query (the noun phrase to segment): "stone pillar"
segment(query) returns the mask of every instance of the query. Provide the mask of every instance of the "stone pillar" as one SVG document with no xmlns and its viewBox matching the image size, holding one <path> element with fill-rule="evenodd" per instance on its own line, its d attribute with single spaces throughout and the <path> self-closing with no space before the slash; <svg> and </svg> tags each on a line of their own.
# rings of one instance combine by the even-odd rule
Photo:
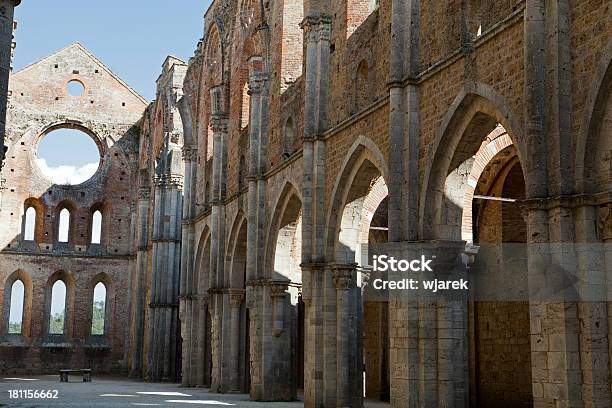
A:
<svg viewBox="0 0 612 408">
<path fill-rule="evenodd" d="M 141 184 L 141 186 L 138 192 L 137 217 L 138 226 L 136 263 L 133 280 L 135 293 L 132 308 L 133 335 L 132 336 L 130 372 L 130 377 L 134 377 L 139 378 L 143 376 L 142 368 L 144 333 L 144 320 L 145 286 L 145 282 L 149 263 L 147 254 L 149 249 L 149 212 L 151 193 L 151 188 Z M 148 174 L 145 170 L 141 174 L 141 183 L 148 183 Z"/>
<path fill-rule="evenodd" d="M 356 264 L 350 265 L 335 265 L 333 280 L 336 291 L 336 313 L 337 327 L 336 325 L 337 350 L 336 354 L 337 372 L 336 376 L 337 382 L 337 407 L 341 408 L 362 406 L 360 397 L 358 405 L 354 405 L 355 401 L 355 395 L 357 390 L 352 387 L 350 370 L 353 360 L 356 356 L 351 353 L 350 340 L 352 335 L 350 326 L 351 316 L 351 302 L 350 289 L 354 286 L 353 277 L 356 276 Z"/>
<path fill-rule="evenodd" d="M 599 207 L 599 215 L 596 207 L 592 205 L 578 206 L 574 211 L 575 215 L 577 274 L 578 281 L 582 283 L 578 289 L 581 300 L 578 309 L 580 320 L 580 359 L 582 374 L 582 397 L 585 406 L 612 406 L 610 383 L 610 338 L 612 334 L 610 326 L 609 315 L 610 306 L 608 288 L 601 283 L 608 283 L 607 270 L 611 263 L 606 264 L 606 253 L 605 249 L 612 241 L 612 228 L 606 229 L 606 218 L 610 218 L 610 208 L 606 206 Z M 612 262 L 612 258 L 607 261 Z"/>
<path fill-rule="evenodd" d="M 268 280 L 263 283 L 264 294 L 263 305 L 263 312 L 260 318 L 262 323 L 262 346 L 263 350 L 262 369 L 263 376 L 262 380 L 261 399 L 271 401 L 290 401 L 296 398 L 295 385 L 291 376 L 291 333 L 289 329 L 289 315 L 286 311 L 289 302 L 288 281 L 282 281 Z"/>
<path fill-rule="evenodd" d="M 324 302 L 326 291 L 332 293 L 331 282 L 326 282 L 325 271 L 325 240 L 316 238 L 324 236 L 325 226 L 325 173 L 326 147 L 323 135 L 328 126 L 328 119 L 330 56 L 331 16 L 323 13 L 319 10 L 308 10 L 307 15 L 301 24 L 305 37 L 305 73 L 303 163 L 302 202 L 302 269 L 305 310 L 305 352 L 304 385 L 305 389 L 304 402 L 305 407 L 317 407 L 335 402 L 335 391 L 329 390 L 324 377 L 327 362 L 335 374 L 335 344 L 329 344 L 333 337 L 326 338 L 326 332 L 335 331 L 334 323 L 325 319 Z"/>
<path fill-rule="evenodd" d="M 415 80 L 419 70 L 418 57 L 419 45 L 420 1 L 392 1 L 390 62 L 389 87 L 389 135 L 391 148 L 389 152 L 389 218 L 400 221 L 389 224 L 389 241 L 417 240 L 418 189 L 418 177 L 413 176 L 419 174 L 419 148 L 420 132 L 418 108 L 419 104 L 419 89 Z M 411 80 L 405 85 L 405 79 Z"/>
<path fill-rule="evenodd" d="M 251 363 L 250 370 L 251 377 L 250 392 L 251 399 L 271 401 L 283 399 L 284 391 L 275 392 L 268 384 L 275 384 L 269 380 L 276 377 L 265 368 L 270 365 L 270 360 L 280 358 L 266 352 L 267 316 L 266 309 L 269 303 L 264 286 L 265 281 L 264 260 L 268 222 L 266 213 L 268 197 L 266 195 L 267 150 L 269 126 L 269 77 L 263 57 L 255 56 L 248 60 L 249 73 L 250 115 L 249 127 L 250 137 L 250 152 L 248 178 L 247 251 L 247 306 L 249 310 L 249 330 Z"/>
<path fill-rule="evenodd" d="M 211 248 L 210 267 L 209 304 L 212 320 L 211 334 L 212 366 L 211 391 L 216 392 L 223 392 L 228 390 L 228 384 L 223 380 L 228 378 L 223 368 L 226 364 L 223 351 L 225 347 L 223 341 L 227 341 L 229 333 L 223 333 L 224 296 L 223 291 L 224 283 L 225 249 L 225 211 L 227 164 L 228 121 L 226 111 L 226 90 L 223 84 L 210 89 L 212 105 L 210 124 L 213 131 L 213 160 L 211 226 Z"/>
<path fill-rule="evenodd" d="M 230 367 L 230 392 L 234 392 L 239 393 L 241 390 L 240 382 L 241 378 L 240 367 L 240 363 L 241 331 L 241 315 L 242 305 L 245 295 L 243 290 L 232 289 L 229 294 L 230 298 L 230 303 L 231 327 L 230 331 L 232 336 L 231 338 Z"/>
<path fill-rule="evenodd" d="M 194 308 L 195 303 L 192 299 L 194 294 L 194 278 L 195 270 L 193 262 L 194 247 L 194 227 L 191 221 L 193 214 L 195 191 L 194 169 L 197 165 L 197 150 L 187 147 L 183 147 L 183 160 L 185 168 L 185 188 L 183 200 L 183 211 L 182 234 L 180 296 L 180 313 L 182 342 L 182 385 L 186 387 L 195 386 L 195 346 L 198 320 L 197 315 L 198 310 Z"/>
<path fill-rule="evenodd" d="M 4 143 L 6 128 L 6 118 L 9 80 L 12 63 L 12 57 L 14 22 L 14 8 L 20 4 L 21 0 L 1 0 L 0 3 L 0 171 L 2 170 L 5 153 L 7 148 Z"/>
<path fill-rule="evenodd" d="M 527 219 L 529 291 L 530 301 L 532 378 L 534 405 L 539 406 L 565 404 L 572 406 L 582 400 L 581 384 L 578 311 L 576 298 L 567 298 L 567 293 L 559 291 L 558 283 L 551 291 L 550 282 L 558 282 L 559 274 L 568 273 L 559 264 L 554 251 L 558 252 L 561 244 L 558 240 L 552 244 L 553 239 L 549 233 L 549 212 L 541 202 L 526 203 Z M 551 252 L 551 247 L 558 248 Z M 544 290 L 545 296 L 540 295 Z"/>
<path fill-rule="evenodd" d="M 169 142 L 159 166 L 160 173 L 155 177 L 155 200 L 152 241 L 153 245 L 152 252 L 153 265 L 151 274 L 152 284 L 150 296 L 150 328 L 148 354 L 148 379 L 154 381 L 174 381 L 178 379 L 179 371 L 177 360 L 180 351 L 178 347 L 179 334 L 178 319 L 180 275 L 180 261 L 183 176 L 178 147 Z"/>
</svg>

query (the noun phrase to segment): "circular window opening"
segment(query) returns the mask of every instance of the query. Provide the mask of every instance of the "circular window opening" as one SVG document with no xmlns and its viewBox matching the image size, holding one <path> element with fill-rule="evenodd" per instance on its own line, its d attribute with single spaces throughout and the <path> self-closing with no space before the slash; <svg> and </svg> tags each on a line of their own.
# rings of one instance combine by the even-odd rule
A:
<svg viewBox="0 0 612 408">
<path fill-rule="evenodd" d="M 36 161 L 43 174 L 55 184 L 64 185 L 76 185 L 88 180 L 95 174 L 99 166 L 100 158 L 100 152 L 96 144 L 88 134 L 80 130 L 63 128 L 51 131 L 42 137 L 38 145 Z"/>
<path fill-rule="evenodd" d="M 85 89 L 83 83 L 77 80 L 72 80 L 67 83 L 66 88 L 69 95 L 77 97 L 82 95 L 83 94 Z"/>
</svg>

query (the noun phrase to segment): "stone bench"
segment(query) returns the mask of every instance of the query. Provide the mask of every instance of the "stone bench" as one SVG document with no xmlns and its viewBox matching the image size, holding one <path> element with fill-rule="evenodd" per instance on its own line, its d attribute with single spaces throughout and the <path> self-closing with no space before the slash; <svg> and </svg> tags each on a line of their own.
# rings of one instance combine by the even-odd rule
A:
<svg viewBox="0 0 612 408">
<path fill-rule="evenodd" d="M 83 382 L 91 382 L 91 369 L 61 369 L 60 371 L 59 369 L 60 378 L 60 382 L 68 382 L 68 378 L 69 374 L 80 373 L 83 377 Z"/>
</svg>

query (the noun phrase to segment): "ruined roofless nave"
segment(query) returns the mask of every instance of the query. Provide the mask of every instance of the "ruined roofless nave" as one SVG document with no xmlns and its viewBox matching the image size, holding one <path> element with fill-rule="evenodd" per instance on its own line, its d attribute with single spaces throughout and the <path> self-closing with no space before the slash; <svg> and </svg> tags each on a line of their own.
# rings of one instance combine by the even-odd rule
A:
<svg viewBox="0 0 612 408">
<path fill-rule="evenodd" d="M 255 401 L 288 401 L 300 397 L 306 407 L 362 407 L 365 400 L 389 401 L 391 407 L 612 407 L 612 298 L 606 289 L 612 281 L 612 72 L 612 4 L 601 0 L 462 0 L 214 0 L 204 15 L 203 36 L 189 62 L 170 56 L 163 62 L 154 102 L 147 102 L 78 42 L 10 74 L 0 204 L 0 373 L 55 374 L 59 368 L 88 366 L 96 373 L 109 373 L 210 389 L 214 393 L 248 393 Z M 415 246 L 433 248 L 441 259 L 436 267 L 453 271 L 479 259 L 496 264 L 490 273 L 511 274 L 511 286 L 521 297 L 488 301 L 475 297 L 407 300 L 370 291 L 372 272 L 363 256 L 374 247 L 408 251 Z M 35 158 L 39 141 L 58 129 L 79 130 L 94 142 L 101 156 L 95 175 L 80 184 L 56 184 L 44 175 Z M 542 300 L 540 289 L 560 273 L 568 274 L 577 295 Z M 502 248 L 493 255 L 475 254 L 475 248 Z M 73 96 L 65 87 L 75 82 L 82 94 Z M 13 33 L 0 29 L 0 43 Z M 59 314 L 52 310 L 57 301 L 65 305 Z"/>
</svg>

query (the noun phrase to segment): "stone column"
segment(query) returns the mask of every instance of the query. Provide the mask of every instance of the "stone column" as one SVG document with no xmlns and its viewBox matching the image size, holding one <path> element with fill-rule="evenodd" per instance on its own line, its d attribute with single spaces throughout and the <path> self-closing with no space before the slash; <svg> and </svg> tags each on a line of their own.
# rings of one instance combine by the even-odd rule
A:
<svg viewBox="0 0 612 408">
<path fill-rule="evenodd" d="M 350 407 L 355 407 L 354 403 L 356 390 L 352 388 L 350 371 L 352 360 L 356 356 L 351 354 L 350 340 L 352 335 L 350 326 L 351 314 L 351 301 L 350 290 L 354 284 L 353 277 L 356 276 L 356 264 L 351 264 L 347 265 L 335 265 L 333 280 L 336 291 L 336 319 L 337 323 L 336 327 L 337 349 L 336 356 L 337 372 L 336 376 L 337 386 L 337 407 L 341 408 Z M 361 406 L 361 401 L 358 406 Z"/>
<path fill-rule="evenodd" d="M 289 281 L 284 281 L 269 280 L 264 282 L 264 295 L 261 320 L 262 324 L 262 346 L 263 350 L 262 371 L 262 394 L 261 399 L 272 401 L 292 401 L 295 397 L 295 386 L 291 377 L 291 333 L 289 329 L 288 314 L 286 310 L 289 295 L 287 291 Z"/>
<path fill-rule="evenodd" d="M 212 321 L 211 333 L 212 365 L 211 392 L 221 392 L 227 390 L 227 385 L 223 380 L 224 376 L 223 341 L 228 337 L 223 331 L 224 295 L 223 297 L 225 254 L 225 207 L 226 191 L 228 120 L 226 110 L 226 91 L 223 84 L 210 89 L 212 105 L 210 124 L 213 131 L 213 161 L 211 227 L 211 245 L 209 299 Z"/>
<path fill-rule="evenodd" d="M 330 42 L 332 17 L 318 10 L 310 9 L 301 24 L 305 37 L 305 73 L 303 161 L 302 204 L 302 269 L 305 310 L 305 355 L 304 384 L 305 390 L 304 401 L 305 407 L 318 407 L 334 400 L 333 390 L 328 392 L 324 376 L 326 364 L 335 365 L 335 347 L 329 344 L 325 336 L 327 331 L 335 330 L 325 318 L 326 282 L 324 261 L 325 241 L 317 238 L 325 235 L 325 173 L 326 147 L 323 135 L 328 126 L 327 116 L 328 112 L 330 62 Z"/>
<path fill-rule="evenodd" d="M 598 208 L 593 205 L 581 205 L 574 210 L 575 215 L 577 274 L 578 281 L 583 284 L 578 288 L 581 300 L 579 304 L 580 328 L 580 350 L 582 377 L 582 396 L 585 406 L 611 406 L 610 371 L 610 339 L 612 335 L 609 318 L 611 309 L 610 308 L 607 271 L 612 263 L 612 258 L 606 259 L 607 254 L 606 249 L 612 241 L 612 232 L 611 213 L 609 204 Z"/>
<path fill-rule="evenodd" d="M 183 147 L 183 160 L 185 168 L 185 185 L 183 201 L 183 210 L 182 233 L 180 295 L 180 313 L 182 342 L 182 386 L 187 387 L 194 386 L 195 370 L 195 346 L 198 320 L 195 316 L 197 315 L 192 298 L 195 293 L 193 276 L 195 272 L 193 261 L 194 250 L 193 245 L 193 226 L 191 222 L 193 207 L 194 189 L 193 168 L 197 166 L 197 151 L 189 147 Z"/>
<path fill-rule="evenodd" d="M 419 45 L 420 1 L 392 1 L 390 62 L 389 89 L 389 133 L 391 148 L 389 152 L 389 218 L 399 220 L 389 225 L 389 241 L 417 240 L 418 188 L 418 177 L 413 176 L 419 174 L 419 148 L 420 132 L 418 108 L 419 104 L 419 90 L 416 79 L 419 70 L 418 57 Z"/>
<path fill-rule="evenodd" d="M 250 323 L 249 330 L 251 361 L 250 371 L 251 375 L 250 394 L 252 400 L 277 400 L 273 390 L 266 388 L 266 384 L 268 373 L 265 367 L 267 363 L 264 358 L 277 358 L 265 353 L 264 335 L 265 331 L 266 306 L 265 291 L 262 284 L 265 275 L 264 268 L 264 260 L 267 226 L 266 213 L 267 203 L 265 174 L 268 166 L 267 159 L 267 152 L 269 117 L 269 80 L 264 61 L 261 57 L 257 56 L 248 59 L 249 73 L 250 115 L 249 127 L 250 143 L 248 180 L 247 249 L 247 306 L 249 310 Z"/>
<path fill-rule="evenodd" d="M 179 333 L 178 318 L 180 275 L 180 260 L 183 176 L 174 172 L 182 169 L 179 159 L 179 152 L 177 146 L 169 145 L 160 166 L 164 171 L 155 178 L 155 200 L 152 260 L 153 264 L 151 275 L 152 283 L 149 306 L 151 314 L 148 355 L 148 379 L 155 381 L 175 381 L 178 376 L 177 358 L 179 353 L 178 346 L 178 337 Z"/>
<path fill-rule="evenodd" d="M 242 305 L 245 295 L 244 290 L 232 289 L 229 294 L 230 298 L 231 322 L 231 327 L 230 331 L 232 336 L 231 338 L 230 369 L 230 392 L 234 392 L 239 393 L 241 390 L 241 386 L 240 382 L 241 378 L 240 367 L 241 330 L 241 315 Z"/>
<path fill-rule="evenodd" d="M 559 248 L 561 244 L 558 240 L 554 243 L 549 232 L 549 212 L 541 202 L 535 201 L 526 203 L 527 219 L 529 292 L 530 300 L 532 377 L 534 405 L 566 404 L 571 405 L 582 399 L 581 386 L 578 309 L 576 299 L 568 296 L 567 291 L 560 291 L 560 275 L 569 272 L 562 269 L 551 251 L 551 247 Z M 556 284 L 551 288 L 551 282 Z"/>
<path fill-rule="evenodd" d="M 12 57 L 14 22 L 14 8 L 20 4 L 21 0 L 0 0 L 0 171 L 2 170 L 3 162 L 5 156 L 5 152 L 7 148 L 4 144 L 6 124 L 6 118 L 9 80 L 12 63 Z"/>
<path fill-rule="evenodd" d="M 145 282 L 149 263 L 147 254 L 149 249 L 149 212 L 151 193 L 151 188 L 146 186 L 141 186 L 138 192 L 137 217 L 138 226 L 136 263 L 133 280 L 135 293 L 132 308 L 133 335 L 132 339 L 131 352 L 130 377 L 134 377 L 139 378 L 143 376 L 142 368 L 144 333 L 144 320 Z M 141 183 L 148 183 L 148 174 L 145 170 L 141 174 Z"/>
</svg>

